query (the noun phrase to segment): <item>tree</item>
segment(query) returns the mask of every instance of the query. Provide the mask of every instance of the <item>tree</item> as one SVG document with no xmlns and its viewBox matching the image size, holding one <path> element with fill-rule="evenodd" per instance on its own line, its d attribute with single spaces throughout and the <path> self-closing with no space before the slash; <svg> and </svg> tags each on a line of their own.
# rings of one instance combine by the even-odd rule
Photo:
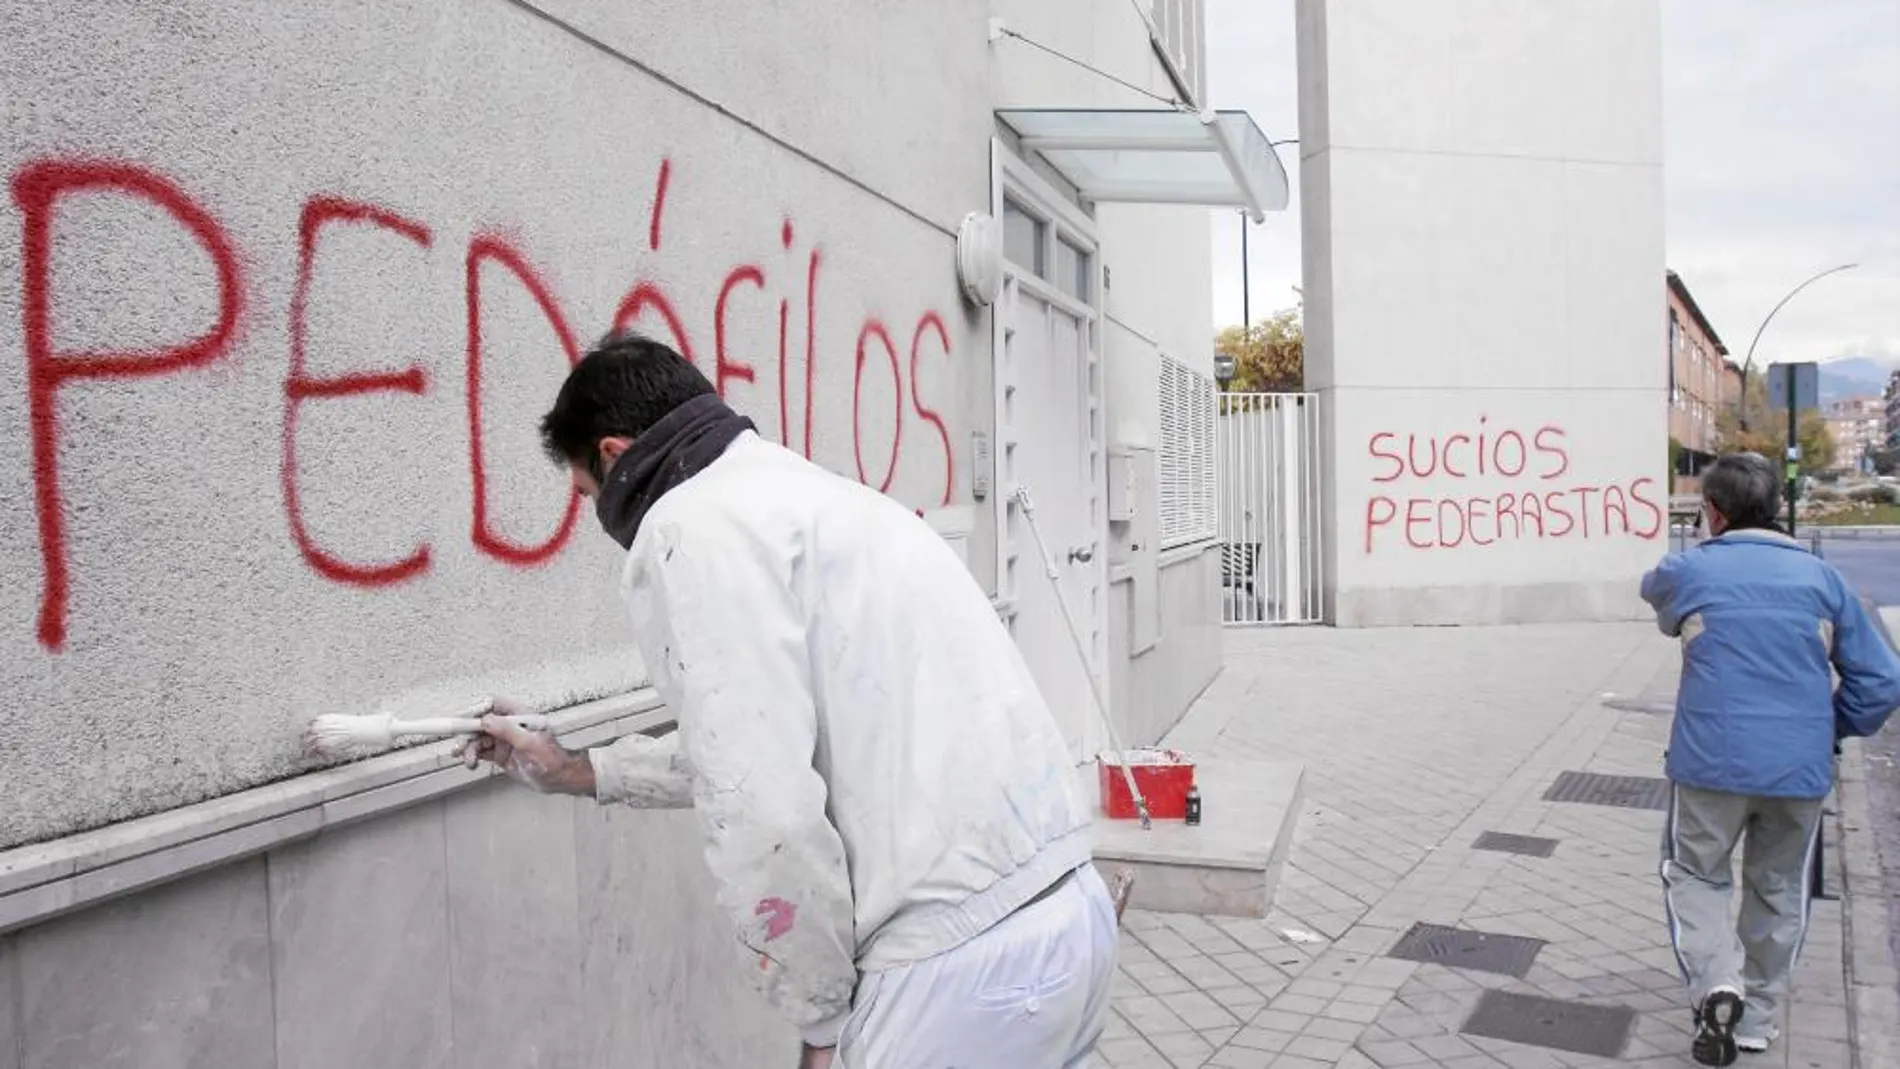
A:
<svg viewBox="0 0 1900 1069">
<path fill-rule="evenodd" d="M 1238 392 L 1291 392 L 1303 389 L 1303 327 L 1300 307 L 1282 310 L 1248 327 L 1230 326 L 1217 333 L 1216 352 L 1233 357 L 1235 363 L 1235 374 L 1227 389 Z"/>
<path fill-rule="evenodd" d="M 1757 380 L 1751 380 L 1741 406 L 1747 413 L 1747 430 L 1741 427 L 1740 411 L 1734 408 L 1723 409 L 1718 418 L 1718 431 L 1724 451 L 1753 451 L 1779 463 L 1785 460 L 1787 409 L 1770 409 Z M 1808 410 L 1797 418 L 1797 442 L 1801 448 L 1800 469 L 1803 473 L 1816 473 L 1831 467 L 1836 453 L 1835 443 L 1824 415 L 1819 410 Z"/>
</svg>

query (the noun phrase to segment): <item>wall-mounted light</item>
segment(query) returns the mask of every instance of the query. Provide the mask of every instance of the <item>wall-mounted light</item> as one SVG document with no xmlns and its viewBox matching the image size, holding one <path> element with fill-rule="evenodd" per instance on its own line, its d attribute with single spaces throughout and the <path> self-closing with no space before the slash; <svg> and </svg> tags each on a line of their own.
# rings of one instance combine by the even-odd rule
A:
<svg viewBox="0 0 1900 1069">
<path fill-rule="evenodd" d="M 1236 375 L 1237 369 L 1235 358 L 1228 354 L 1216 352 L 1213 359 L 1213 372 L 1215 380 L 1224 387 L 1233 380 Z"/>
<path fill-rule="evenodd" d="M 994 217 L 984 212 L 972 212 L 965 216 L 959 227 L 956 252 L 958 279 L 965 298 L 980 307 L 994 303 L 1001 291 L 1003 280 L 1003 239 L 1001 223 Z"/>
</svg>

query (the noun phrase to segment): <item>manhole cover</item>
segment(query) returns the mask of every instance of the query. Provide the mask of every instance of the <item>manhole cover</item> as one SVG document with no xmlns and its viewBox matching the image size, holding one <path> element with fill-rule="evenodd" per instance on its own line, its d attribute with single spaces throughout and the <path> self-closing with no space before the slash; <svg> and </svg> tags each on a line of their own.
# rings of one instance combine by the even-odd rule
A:
<svg viewBox="0 0 1900 1069">
<path fill-rule="evenodd" d="M 1418 922 L 1388 951 L 1388 957 L 1459 968 L 1473 969 L 1523 978 L 1545 944 L 1541 939 L 1484 932 Z"/>
<path fill-rule="evenodd" d="M 1462 1029 L 1463 1033 L 1561 1050 L 1574 1053 L 1612 1058 L 1620 1055 L 1626 1043 L 1636 1012 L 1624 1006 L 1606 1006 L 1564 1001 L 1491 989 L 1484 992 Z"/>
<path fill-rule="evenodd" d="M 1543 795 L 1543 800 L 1643 809 L 1664 810 L 1668 808 L 1668 781 L 1660 777 L 1614 776 L 1574 771 L 1564 771 Z"/>
<path fill-rule="evenodd" d="M 1673 702 L 1647 700 L 1631 698 L 1608 699 L 1602 703 L 1605 707 L 1616 710 L 1662 716 L 1674 715 L 1675 707 Z"/>
<path fill-rule="evenodd" d="M 1473 844 L 1473 849 L 1504 852 L 1534 857 L 1549 858 L 1559 842 L 1555 839 L 1491 831 L 1486 831 L 1481 834 Z"/>
</svg>

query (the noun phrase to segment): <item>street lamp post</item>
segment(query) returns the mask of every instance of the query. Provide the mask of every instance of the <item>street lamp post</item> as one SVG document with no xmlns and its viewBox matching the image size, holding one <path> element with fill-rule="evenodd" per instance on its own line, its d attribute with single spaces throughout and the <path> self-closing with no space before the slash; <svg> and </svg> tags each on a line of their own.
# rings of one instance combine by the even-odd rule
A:
<svg viewBox="0 0 1900 1069">
<path fill-rule="evenodd" d="M 1243 338 L 1251 326 L 1248 242 L 1249 220 L 1243 210 L 1240 217 L 1242 225 L 1241 230 L 1243 322 L 1242 320 Z"/>
<path fill-rule="evenodd" d="M 1749 345 L 1742 368 L 1738 419 L 1741 430 L 1748 431 L 1747 406 L 1747 384 L 1756 345 L 1775 315 L 1800 292 L 1814 282 L 1826 276 L 1858 267 L 1857 263 L 1848 263 L 1822 271 L 1806 279 L 1789 291 L 1771 310 L 1759 326 Z M 1794 397 L 1790 396 L 1789 403 L 1792 409 Z M 1672 352 L 1670 359 L 1675 360 Z"/>
<path fill-rule="evenodd" d="M 1243 317 L 1242 326 L 1244 335 L 1251 327 L 1248 241 L 1250 221 L 1245 210 L 1240 212 L 1241 230 L 1242 284 Z M 1269 142 L 1269 149 L 1275 149 L 1282 145 L 1298 143 L 1298 138 Z"/>
</svg>

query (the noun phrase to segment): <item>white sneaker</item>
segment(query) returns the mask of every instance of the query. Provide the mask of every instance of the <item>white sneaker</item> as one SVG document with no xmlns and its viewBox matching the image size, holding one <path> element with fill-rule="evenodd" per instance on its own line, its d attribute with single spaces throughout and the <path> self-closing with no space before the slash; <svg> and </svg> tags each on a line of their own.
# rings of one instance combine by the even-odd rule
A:
<svg viewBox="0 0 1900 1069">
<path fill-rule="evenodd" d="M 1750 1053 L 1761 1053 L 1766 1051 L 1770 1045 L 1778 1039 L 1780 1032 L 1778 1028 L 1771 1027 L 1766 1034 L 1758 1035 L 1735 1035 L 1735 1045 L 1739 1051 Z"/>
</svg>

